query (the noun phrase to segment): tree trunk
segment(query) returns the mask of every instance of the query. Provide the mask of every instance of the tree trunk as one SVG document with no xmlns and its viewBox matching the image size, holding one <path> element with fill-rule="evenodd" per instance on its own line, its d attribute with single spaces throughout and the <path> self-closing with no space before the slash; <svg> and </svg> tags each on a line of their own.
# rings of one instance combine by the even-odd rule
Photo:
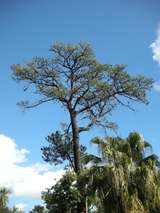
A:
<svg viewBox="0 0 160 213">
<path fill-rule="evenodd" d="M 80 151 L 79 134 L 79 129 L 77 123 L 76 116 L 76 112 L 74 111 L 70 111 L 71 124 L 72 130 L 72 138 L 74 158 L 74 163 L 75 171 L 78 175 L 80 173 L 81 169 Z M 81 202 L 77 204 L 77 213 L 86 213 L 86 205 L 84 199 L 83 201 L 83 198 Z M 78 184 L 78 187 L 79 191 L 83 191 L 83 185 L 82 187 L 80 183 L 76 183 Z"/>
<path fill-rule="evenodd" d="M 74 160 L 75 172 L 78 173 L 79 173 L 81 168 L 80 155 L 80 151 L 79 136 L 79 130 L 76 119 L 76 111 L 75 113 L 74 111 L 70 113 L 71 120 L 72 132 L 72 138 L 73 142 L 72 140 L 73 146 Z"/>
</svg>

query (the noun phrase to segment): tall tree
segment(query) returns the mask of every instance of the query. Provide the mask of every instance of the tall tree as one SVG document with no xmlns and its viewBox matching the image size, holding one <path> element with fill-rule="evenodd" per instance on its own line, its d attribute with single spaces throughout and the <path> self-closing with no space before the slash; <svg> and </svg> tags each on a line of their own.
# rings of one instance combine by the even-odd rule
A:
<svg viewBox="0 0 160 213">
<path fill-rule="evenodd" d="M 126 71 L 126 65 L 119 65 L 111 66 L 113 65 L 99 63 L 96 59 L 92 49 L 87 43 L 80 43 L 76 45 L 66 45 L 61 43 L 57 43 L 50 47 L 50 50 L 53 55 L 53 58 L 49 59 L 42 57 L 36 57 L 30 62 L 24 65 L 25 66 L 17 64 L 12 65 L 13 74 L 13 78 L 18 81 L 22 81 L 26 82 L 24 89 L 25 92 L 31 85 L 36 90 L 34 91 L 42 97 L 39 100 L 33 103 L 29 103 L 28 101 L 22 101 L 20 105 L 27 108 L 35 107 L 49 101 L 57 102 L 66 109 L 69 114 L 70 122 L 67 129 L 72 132 L 72 138 L 74 158 L 74 163 L 75 171 L 79 172 L 81 168 L 80 155 L 80 147 L 79 136 L 81 132 L 90 130 L 93 126 L 98 125 L 109 127 L 113 127 L 113 123 L 108 121 L 108 116 L 119 104 L 127 107 L 132 108 L 131 103 L 133 101 L 147 103 L 146 92 L 152 87 L 152 80 L 141 76 L 131 77 Z M 78 118 L 84 119 L 89 123 L 85 126 L 80 126 Z"/>
<path fill-rule="evenodd" d="M 113 66 L 108 64 L 103 64 L 98 62 L 91 47 L 86 43 L 80 43 L 76 45 L 67 45 L 60 43 L 58 43 L 51 46 L 50 50 L 53 55 L 53 58 L 49 59 L 42 57 L 36 57 L 30 62 L 23 65 L 16 64 L 12 65 L 13 77 L 16 81 L 22 81 L 26 83 L 24 89 L 26 92 L 32 85 L 35 93 L 39 95 L 41 98 L 33 103 L 26 101 L 21 101 L 20 105 L 26 108 L 30 108 L 35 107 L 47 102 L 57 102 L 68 111 L 70 121 L 67 125 L 66 132 L 72 134 L 71 142 L 73 146 L 73 153 L 74 169 L 77 174 L 81 172 L 80 143 L 80 133 L 90 130 L 93 126 L 98 125 L 108 128 L 114 128 L 115 126 L 113 123 L 108 121 L 108 115 L 119 105 L 125 106 L 132 109 L 132 101 L 139 102 L 147 104 L 146 93 L 152 86 L 153 81 L 142 76 L 131 77 L 126 70 L 126 65 L 117 65 Z M 80 120 L 85 120 L 85 125 L 80 124 Z M 79 212 L 83 211 L 84 206 L 79 208 Z"/>
</svg>

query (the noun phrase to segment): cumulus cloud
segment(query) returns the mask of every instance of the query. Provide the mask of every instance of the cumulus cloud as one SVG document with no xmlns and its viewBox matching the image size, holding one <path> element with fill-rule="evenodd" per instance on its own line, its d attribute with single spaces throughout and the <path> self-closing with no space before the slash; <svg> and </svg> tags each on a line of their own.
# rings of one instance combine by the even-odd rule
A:
<svg viewBox="0 0 160 213">
<path fill-rule="evenodd" d="M 24 203 L 21 203 L 17 204 L 14 206 L 20 210 L 24 210 L 27 206 L 28 205 Z"/>
<path fill-rule="evenodd" d="M 157 30 L 156 37 L 155 41 L 151 43 L 150 47 L 152 50 L 152 56 L 154 61 L 156 61 L 160 66 L 160 25 L 159 25 Z M 160 81 L 156 81 L 158 82 L 155 82 L 153 86 L 156 91 L 160 92 Z"/>
<path fill-rule="evenodd" d="M 154 85 L 153 85 L 155 90 L 159 92 L 160 92 L 160 82 L 155 82 Z"/>
<path fill-rule="evenodd" d="M 1 173 L 0 178 L 0 187 L 3 186 L 10 188 L 12 192 L 13 196 L 25 196 L 37 198 L 40 198 L 41 195 L 41 191 L 45 190 L 45 189 L 54 185 L 61 177 L 64 173 L 64 171 L 62 170 L 54 171 L 50 169 L 50 167 L 45 164 L 40 163 L 38 162 L 35 164 L 24 166 L 23 167 L 22 163 L 27 161 L 27 156 L 29 153 L 29 151 L 25 149 L 19 149 L 16 144 L 14 140 L 4 135 L 0 135 L 0 169 Z"/>
<path fill-rule="evenodd" d="M 160 24 L 157 30 L 157 36 L 154 42 L 151 43 L 150 48 L 152 49 L 153 59 L 154 61 L 158 62 L 159 66 L 160 64 Z"/>
</svg>

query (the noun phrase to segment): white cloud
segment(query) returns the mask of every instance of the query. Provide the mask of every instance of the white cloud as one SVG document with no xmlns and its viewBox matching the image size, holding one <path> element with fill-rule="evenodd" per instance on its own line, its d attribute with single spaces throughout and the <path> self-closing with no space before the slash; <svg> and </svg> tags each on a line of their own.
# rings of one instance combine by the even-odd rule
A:
<svg viewBox="0 0 160 213">
<path fill-rule="evenodd" d="M 13 139 L 10 138 L 3 135 L 0 135 L 0 169 L 1 173 L 0 178 L 0 186 L 4 186 L 10 188 L 12 191 L 13 196 L 25 196 L 37 198 L 40 198 L 41 194 L 41 191 L 46 190 L 44 189 L 50 187 L 55 184 L 58 179 L 64 174 L 63 170 L 56 171 L 52 171 L 49 166 L 38 162 L 38 163 L 26 166 L 23 166 L 20 164 L 27 161 L 27 154 L 29 154 L 29 151 L 25 149 L 19 149 Z"/>
<path fill-rule="evenodd" d="M 156 61 L 160 66 L 160 24 L 157 29 L 157 35 L 155 41 L 151 43 L 150 47 L 152 50 L 152 56 L 154 61 Z M 160 92 L 160 81 L 158 81 L 153 84 L 153 88 L 157 91 Z"/>
<path fill-rule="evenodd" d="M 157 30 L 157 36 L 154 42 L 152 42 L 150 46 L 152 50 L 153 58 L 153 60 L 159 63 L 160 65 L 160 24 Z"/>
<path fill-rule="evenodd" d="M 153 86 L 156 91 L 160 92 L 160 82 L 155 82 Z"/>
<path fill-rule="evenodd" d="M 28 205 L 24 203 L 21 203 L 17 204 L 14 206 L 20 210 L 24 210 L 27 206 Z"/>
</svg>

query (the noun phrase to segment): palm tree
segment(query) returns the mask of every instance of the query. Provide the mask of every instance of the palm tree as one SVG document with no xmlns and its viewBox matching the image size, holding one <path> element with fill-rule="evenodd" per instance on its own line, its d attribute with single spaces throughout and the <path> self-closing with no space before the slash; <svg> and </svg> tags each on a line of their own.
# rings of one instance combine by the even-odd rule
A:
<svg viewBox="0 0 160 213">
<path fill-rule="evenodd" d="M 13 207 L 14 208 L 10 208 L 6 205 L 8 205 L 9 196 L 11 192 L 10 190 L 4 187 L 2 188 L 0 188 L 0 213 L 23 213 L 23 211 L 18 209 L 19 208 Z"/>
<path fill-rule="evenodd" d="M 133 131 L 126 139 L 118 138 L 120 137 L 94 138 L 91 142 L 99 146 L 99 156 L 88 154 L 82 156 L 83 169 L 80 174 L 77 175 L 72 171 L 64 176 L 57 184 L 47 191 L 43 193 L 43 198 L 50 213 L 51 212 L 73 212 L 79 199 L 83 199 L 86 204 L 85 212 L 92 213 L 134 213 L 156 213 L 160 212 L 160 172 L 158 167 L 160 164 L 157 156 L 151 153 L 148 156 L 146 150 L 152 146 L 145 141 L 141 135 Z M 75 187 L 78 183 L 82 187 Z"/>
<path fill-rule="evenodd" d="M 143 138 L 139 133 L 133 132 L 125 140 L 121 138 L 117 137 L 116 138 L 108 137 L 104 139 L 98 138 L 94 138 L 91 142 L 98 145 L 100 152 L 100 157 L 93 157 L 94 165 L 88 172 L 88 185 L 90 196 L 94 197 L 95 199 L 98 198 L 98 204 L 95 205 L 97 209 L 96 213 L 100 207 L 101 208 L 100 212 L 121 213 L 139 213 L 160 212 L 160 173 L 158 167 L 159 162 L 157 156 L 153 154 L 146 156 L 145 148 L 151 147 L 149 143 L 145 142 Z"/>
<path fill-rule="evenodd" d="M 8 206 L 7 208 L 8 201 L 8 197 L 10 193 L 10 190 L 9 190 L 5 188 L 1 188 L 0 191 L 0 212 L 3 213 L 8 213 L 9 211 Z"/>
</svg>

